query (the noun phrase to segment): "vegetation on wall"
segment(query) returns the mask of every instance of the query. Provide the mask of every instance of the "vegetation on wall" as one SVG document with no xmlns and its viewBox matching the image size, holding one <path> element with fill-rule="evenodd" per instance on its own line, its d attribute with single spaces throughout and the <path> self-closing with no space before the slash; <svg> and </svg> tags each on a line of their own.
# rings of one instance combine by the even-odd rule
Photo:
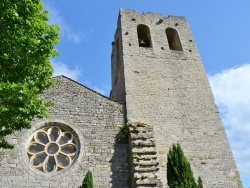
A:
<svg viewBox="0 0 250 188">
<path fill-rule="evenodd" d="M 127 143 L 128 139 L 129 131 L 129 129 L 127 125 L 127 118 L 125 118 L 125 120 L 123 124 L 118 128 L 120 128 L 120 132 L 117 137 L 117 141 L 121 143 Z"/>
<path fill-rule="evenodd" d="M 0 7 L 0 148 L 13 148 L 13 145 L 7 142 L 6 136 L 24 128 L 30 128 L 30 123 L 33 118 L 38 117 L 47 117 L 46 108 L 52 104 L 39 98 L 39 96 L 44 90 L 50 86 L 52 82 L 51 78 L 53 74 L 52 66 L 50 62 L 50 58 L 56 56 L 57 52 L 54 48 L 55 44 L 59 42 L 59 29 L 57 25 L 48 25 L 48 12 L 43 10 L 43 6 L 40 0 L 1 0 Z"/>
<path fill-rule="evenodd" d="M 174 143 L 172 147 L 171 146 L 167 157 L 167 178 L 168 184 L 170 188 L 201 188 L 203 187 L 201 178 L 199 176 L 198 180 L 198 184 L 197 184 L 193 175 L 192 168 L 191 170 L 190 164 L 185 156 L 180 144 L 175 145 Z"/>
<path fill-rule="evenodd" d="M 80 188 L 93 188 L 94 187 L 93 180 L 92 172 L 90 171 L 88 171 L 82 183 L 82 186 L 78 187 Z"/>
</svg>

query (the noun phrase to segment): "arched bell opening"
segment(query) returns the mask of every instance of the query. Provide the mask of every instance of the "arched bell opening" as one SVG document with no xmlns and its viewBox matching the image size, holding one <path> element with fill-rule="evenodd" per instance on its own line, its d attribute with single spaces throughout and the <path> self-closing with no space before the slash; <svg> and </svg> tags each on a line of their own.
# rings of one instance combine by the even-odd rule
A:
<svg viewBox="0 0 250 188">
<path fill-rule="evenodd" d="M 166 32 L 166 35 L 167 37 L 170 50 L 183 51 L 179 36 L 177 30 L 172 28 L 167 28 L 165 32 Z"/>
<path fill-rule="evenodd" d="M 152 47 L 152 45 L 150 33 L 149 27 L 145 25 L 141 24 L 137 26 L 138 41 L 139 47 Z"/>
</svg>

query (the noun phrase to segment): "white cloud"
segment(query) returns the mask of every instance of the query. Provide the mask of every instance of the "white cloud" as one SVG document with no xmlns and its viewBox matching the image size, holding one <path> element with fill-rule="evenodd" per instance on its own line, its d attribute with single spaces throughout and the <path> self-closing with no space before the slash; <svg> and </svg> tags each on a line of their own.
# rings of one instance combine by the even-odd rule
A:
<svg viewBox="0 0 250 188">
<path fill-rule="evenodd" d="M 79 81 L 79 79 L 81 76 L 83 72 L 80 68 L 76 67 L 73 69 L 69 68 L 68 65 L 62 62 L 54 61 L 56 60 L 51 60 L 51 62 L 53 66 L 54 72 L 53 76 L 57 76 L 62 75 L 66 76 L 74 80 Z M 105 96 L 109 96 L 110 92 L 110 87 L 108 86 L 101 86 L 103 87 L 93 85 L 90 81 L 84 81 L 83 84 L 93 90 Z"/>
<path fill-rule="evenodd" d="M 99 87 L 98 85 L 98 87 L 94 85 L 89 81 L 84 81 L 84 82 L 83 84 L 88 87 L 101 94 L 105 96 L 109 97 L 110 91 L 110 87 L 108 86 Z"/>
<path fill-rule="evenodd" d="M 215 100 L 217 104 L 222 117 L 222 120 L 225 126 L 237 164 L 242 179 L 250 178 L 250 146 L 249 148 L 250 140 L 250 64 L 246 64 L 241 66 L 232 68 L 221 72 L 214 75 L 209 75 L 209 80 L 214 94 Z"/>
<path fill-rule="evenodd" d="M 70 69 L 67 65 L 61 62 L 57 62 L 52 60 L 53 70 L 54 68 L 54 74 L 53 76 L 63 75 L 68 77 L 74 80 L 78 80 L 82 73 L 82 71 L 77 67 L 73 68 L 75 69 Z"/>
<path fill-rule="evenodd" d="M 49 14 L 49 23 L 51 24 L 55 24 L 59 25 L 60 29 L 61 29 L 60 32 L 62 37 L 66 37 L 69 40 L 75 43 L 78 43 L 87 38 L 87 36 L 93 33 L 93 28 L 92 28 L 87 32 L 85 33 L 81 32 L 77 32 L 73 31 L 70 25 L 65 22 L 59 11 L 55 8 L 51 2 L 45 1 L 44 4 L 45 9 L 48 10 Z"/>
<path fill-rule="evenodd" d="M 94 85 L 93 90 L 94 90 L 103 95 L 109 97 L 110 91 L 110 87 L 106 86 L 102 88 L 102 89 L 95 86 Z"/>
</svg>

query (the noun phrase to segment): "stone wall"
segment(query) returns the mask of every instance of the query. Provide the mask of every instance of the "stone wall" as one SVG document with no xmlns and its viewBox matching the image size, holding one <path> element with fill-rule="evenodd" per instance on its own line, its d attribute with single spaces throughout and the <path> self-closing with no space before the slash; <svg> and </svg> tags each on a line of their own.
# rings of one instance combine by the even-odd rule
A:
<svg viewBox="0 0 250 188">
<path fill-rule="evenodd" d="M 123 53 L 122 55 L 123 47 L 122 38 L 120 26 L 120 16 L 118 19 L 118 27 L 115 34 L 114 39 L 115 42 L 112 43 L 111 65 L 112 81 L 112 90 L 110 94 L 110 98 L 116 99 L 118 101 L 122 102 L 126 102 L 126 98 L 124 76 L 124 70 Z"/>
<path fill-rule="evenodd" d="M 95 187 L 113 187 L 122 188 L 127 187 L 129 175 L 129 168 L 127 144 L 117 142 L 116 137 L 120 134 L 118 126 L 124 123 L 124 105 L 120 103 L 111 100 L 87 88 L 78 83 L 63 76 L 60 76 L 53 79 L 58 83 L 55 86 L 50 88 L 44 93 L 43 97 L 54 102 L 54 106 L 48 110 L 52 118 L 40 120 L 39 119 L 32 122 L 32 129 L 20 131 L 9 137 L 9 141 L 15 144 L 15 149 L 11 150 L 0 150 L 0 187 L 8 188 L 17 187 L 76 187 L 80 186 L 85 175 L 88 170 L 92 170 Z M 26 144 L 28 137 L 36 130 L 42 126 L 51 124 L 56 125 L 66 125 L 77 135 L 79 144 L 79 156 L 72 166 L 65 170 L 53 173 L 46 174 L 34 169 L 30 164 L 26 152 L 27 145 Z"/>
<path fill-rule="evenodd" d="M 196 179 L 201 176 L 204 183 L 204 187 L 241 187 L 241 184 L 237 169 L 228 141 L 226 134 L 218 113 L 211 90 L 198 52 L 195 45 L 188 23 L 184 17 L 169 16 L 165 18 L 162 14 L 146 13 L 141 14 L 136 11 L 128 10 L 120 10 L 119 23 L 116 34 L 116 38 L 120 39 L 122 43 L 122 49 L 120 52 L 124 69 L 124 75 L 120 75 L 120 82 L 124 82 L 125 87 L 124 96 L 119 96 L 123 93 L 118 93 L 120 85 L 115 85 L 111 96 L 115 99 L 121 99 L 125 98 L 128 119 L 136 119 L 153 126 L 156 145 L 160 167 L 160 176 L 164 187 L 167 186 L 166 170 L 167 158 L 167 153 L 171 144 L 179 142 L 190 162 Z M 152 42 L 151 47 L 139 47 L 138 41 L 137 28 L 138 24 L 145 25 L 149 28 Z M 182 50 L 171 50 L 169 44 L 166 34 L 166 29 L 170 27 L 178 32 L 180 40 Z"/>
</svg>

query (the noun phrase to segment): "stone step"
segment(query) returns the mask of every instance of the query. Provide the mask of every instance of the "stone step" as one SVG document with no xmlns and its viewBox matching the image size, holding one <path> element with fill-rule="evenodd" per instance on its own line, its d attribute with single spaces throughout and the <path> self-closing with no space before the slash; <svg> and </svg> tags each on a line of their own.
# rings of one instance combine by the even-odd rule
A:
<svg viewBox="0 0 250 188">
<path fill-rule="evenodd" d="M 129 129 L 132 133 L 133 131 L 138 132 L 152 132 L 152 131 L 151 127 L 150 129 L 146 129 L 143 127 L 129 127 Z"/>
<path fill-rule="evenodd" d="M 136 184 L 139 185 L 157 185 L 159 182 L 159 180 L 155 178 L 146 178 L 144 179 L 140 179 L 136 180 Z"/>
<path fill-rule="evenodd" d="M 139 173 L 137 172 L 135 173 L 134 174 L 134 178 L 137 179 L 152 178 L 158 178 L 159 174 L 158 173 L 150 172 L 151 173 L 147 172 L 143 172 Z"/>
<path fill-rule="evenodd" d="M 133 159 L 133 163 L 136 165 L 147 166 L 157 166 L 159 164 L 157 160 L 139 160 Z"/>
<path fill-rule="evenodd" d="M 155 142 L 151 139 L 143 140 L 138 139 L 136 140 L 132 140 L 131 142 L 131 146 L 155 146 Z"/>
<path fill-rule="evenodd" d="M 143 154 L 156 154 L 157 152 L 155 147 L 135 147 L 133 148 L 132 149 L 132 153 Z"/>
<path fill-rule="evenodd" d="M 134 167 L 134 171 L 137 172 L 155 172 L 159 170 L 159 167 L 153 166 L 145 166 L 135 165 Z"/>
<path fill-rule="evenodd" d="M 133 159 L 142 160 L 146 160 L 157 159 L 157 155 L 153 154 L 154 155 L 148 154 L 134 154 L 133 157 Z"/>
<path fill-rule="evenodd" d="M 137 128 L 142 127 L 145 129 L 152 129 L 152 127 L 144 123 L 138 122 L 129 122 L 128 125 L 130 127 L 139 127 Z"/>
<path fill-rule="evenodd" d="M 149 139 L 154 137 L 152 133 L 140 133 L 136 134 L 131 132 L 130 134 L 130 138 L 133 140 L 134 139 Z"/>
</svg>

